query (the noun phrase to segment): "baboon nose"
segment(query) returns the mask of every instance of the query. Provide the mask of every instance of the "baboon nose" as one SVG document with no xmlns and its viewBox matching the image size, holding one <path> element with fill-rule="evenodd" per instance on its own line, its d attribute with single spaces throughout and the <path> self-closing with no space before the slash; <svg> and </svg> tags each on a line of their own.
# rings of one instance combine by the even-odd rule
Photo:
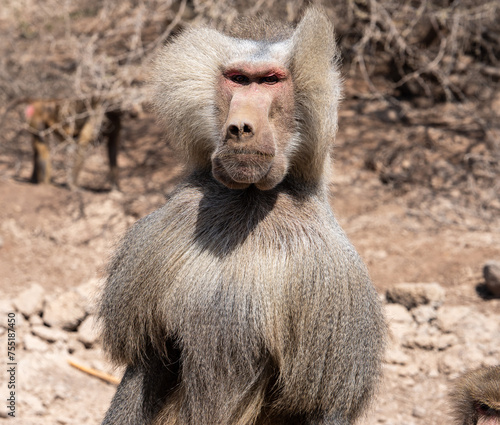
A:
<svg viewBox="0 0 500 425">
<path fill-rule="evenodd" d="M 227 129 L 227 137 L 230 138 L 243 138 L 251 136 L 255 135 L 254 134 L 253 126 L 251 124 L 242 122 L 243 123 L 237 124 L 230 124 Z"/>
</svg>

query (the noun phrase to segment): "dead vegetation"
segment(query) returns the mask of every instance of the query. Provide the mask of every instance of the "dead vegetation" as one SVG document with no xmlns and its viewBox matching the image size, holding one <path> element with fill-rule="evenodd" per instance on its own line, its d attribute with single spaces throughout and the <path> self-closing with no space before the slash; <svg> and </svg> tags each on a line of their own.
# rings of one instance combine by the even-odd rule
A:
<svg viewBox="0 0 500 425">
<path fill-rule="evenodd" d="M 344 73 L 348 82 L 345 98 L 354 100 L 356 113 L 363 114 L 367 103 L 378 102 L 388 119 L 373 117 L 387 127 L 397 129 L 397 137 L 387 137 L 388 131 L 359 133 L 357 140 L 347 140 L 338 147 L 337 158 L 342 162 L 354 145 L 362 151 L 364 168 L 377 173 L 384 184 L 398 193 L 410 193 L 409 206 L 448 204 L 455 212 L 457 223 L 464 214 L 473 214 L 489 223 L 499 216 L 500 134 L 499 114 L 500 106 L 500 4 L 494 0 L 442 0 L 406 1 L 352 0 L 348 2 L 322 2 L 334 22 L 344 59 Z M 149 63 L 157 48 L 187 25 L 208 21 L 222 30 L 240 16 L 267 14 L 291 21 L 296 20 L 309 0 L 262 0 L 255 2 L 244 0 L 129 0 L 121 2 L 93 0 L 84 3 L 73 0 L 5 0 L 0 11 L 0 119 L 2 128 L 0 154 L 5 157 L 0 166 L 0 174 L 10 174 L 30 154 L 21 106 L 28 98 L 105 98 L 105 108 L 129 110 L 145 104 L 148 97 L 146 85 Z"/>
</svg>

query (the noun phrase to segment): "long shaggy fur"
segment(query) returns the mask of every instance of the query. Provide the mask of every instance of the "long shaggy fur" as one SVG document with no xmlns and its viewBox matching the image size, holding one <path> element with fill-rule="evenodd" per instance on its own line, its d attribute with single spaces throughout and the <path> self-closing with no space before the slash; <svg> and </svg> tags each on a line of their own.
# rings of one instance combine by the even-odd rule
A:
<svg viewBox="0 0 500 425">
<path fill-rule="evenodd" d="M 278 37 L 277 43 L 244 41 L 206 28 L 189 30 L 167 46 L 156 62 L 155 105 L 172 145 L 181 153 L 192 172 L 174 192 L 165 206 L 139 221 L 125 237 L 109 268 L 109 275 L 100 306 L 104 347 L 115 361 L 129 366 L 104 424 L 114 424 L 127 417 L 130 422 L 185 425 L 316 424 L 350 424 L 365 408 L 378 381 L 385 334 L 385 325 L 378 299 L 363 263 L 334 218 L 328 202 L 325 175 L 336 127 L 340 85 L 333 29 L 325 16 L 316 9 L 310 9 L 289 38 Z M 256 45 L 284 63 L 291 69 L 295 93 L 297 134 L 290 169 L 282 183 L 266 192 L 251 186 L 245 190 L 231 190 L 216 181 L 210 173 L 210 157 L 220 133 L 216 118 L 216 81 L 223 65 L 255 53 Z"/>
</svg>

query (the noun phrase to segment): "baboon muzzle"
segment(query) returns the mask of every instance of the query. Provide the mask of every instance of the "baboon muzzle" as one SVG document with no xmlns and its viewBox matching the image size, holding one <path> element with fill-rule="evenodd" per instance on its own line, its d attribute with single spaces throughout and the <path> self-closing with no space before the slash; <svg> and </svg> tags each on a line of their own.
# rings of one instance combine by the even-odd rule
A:
<svg viewBox="0 0 500 425">
<path fill-rule="evenodd" d="M 276 152 L 272 128 L 268 118 L 272 99 L 268 96 L 256 90 L 247 89 L 237 93 L 232 98 L 227 119 L 222 131 L 223 136 L 212 158 L 214 176 L 221 182 L 231 188 L 243 189 L 252 184 L 259 186 L 259 182 L 265 179 L 273 164 Z"/>
</svg>

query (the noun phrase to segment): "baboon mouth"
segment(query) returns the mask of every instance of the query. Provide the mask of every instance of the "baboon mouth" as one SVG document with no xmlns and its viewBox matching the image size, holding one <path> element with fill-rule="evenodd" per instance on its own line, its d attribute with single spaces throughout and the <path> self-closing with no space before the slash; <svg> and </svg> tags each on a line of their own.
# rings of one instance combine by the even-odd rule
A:
<svg viewBox="0 0 500 425">
<path fill-rule="evenodd" d="M 274 153 L 251 149 L 233 149 L 220 152 L 217 156 L 221 159 L 226 159 L 234 157 L 238 159 L 242 159 L 241 157 L 259 158 L 269 160 L 273 159 L 276 155 Z"/>
<path fill-rule="evenodd" d="M 239 149 L 235 150 L 231 149 L 220 153 L 213 157 L 213 170 L 214 176 L 229 187 L 234 188 L 240 188 L 240 185 L 247 185 L 257 183 L 265 179 L 273 165 L 275 156 L 261 151 L 245 149 Z"/>
<path fill-rule="evenodd" d="M 259 161 L 261 162 L 253 161 L 251 162 L 236 160 L 223 165 L 227 174 L 233 181 L 241 183 L 256 183 L 265 178 L 271 166 L 271 162 L 267 161 Z"/>
</svg>

